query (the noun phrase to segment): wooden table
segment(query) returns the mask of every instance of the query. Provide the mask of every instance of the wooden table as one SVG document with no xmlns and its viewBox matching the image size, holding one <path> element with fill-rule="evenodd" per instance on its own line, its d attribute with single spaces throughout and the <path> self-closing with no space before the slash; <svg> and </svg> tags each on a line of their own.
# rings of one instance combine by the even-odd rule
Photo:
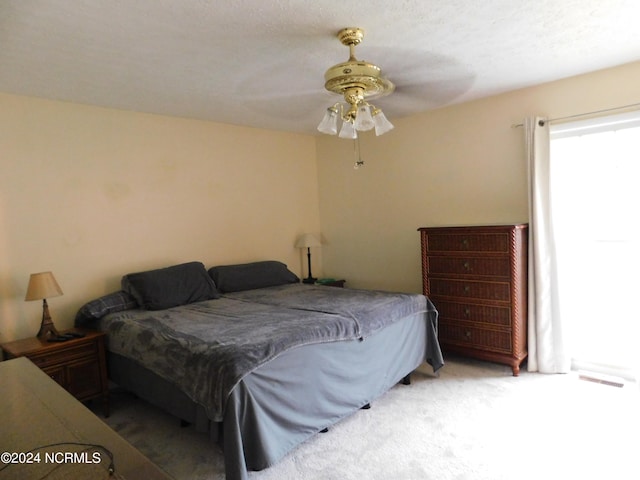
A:
<svg viewBox="0 0 640 480">
<path fill-rule="evenodd" d="M 145 457 L 26 357 L 0 362 L 0 426 L 0 479 L 60 478 L 132 480 L 136 479 L 153 480 L 170 480 L 171 477 Z M 113 467 L 113 475 L 109 474 L 109 467 Z"/>
</svg>

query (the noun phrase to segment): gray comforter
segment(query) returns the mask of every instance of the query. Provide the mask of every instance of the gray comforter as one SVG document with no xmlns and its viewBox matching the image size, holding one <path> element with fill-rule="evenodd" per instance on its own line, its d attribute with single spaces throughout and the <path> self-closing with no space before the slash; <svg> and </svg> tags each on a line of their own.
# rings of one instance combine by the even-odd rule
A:
<svg viewBox="0 0 640 480">
<path fill-rule="evenodd" d="M 428 341 L 437 347 L 430 362 L 435 371 L 443 364 L 437 342 L 436 329 L 437 313 L 426 297 L 419 295 L 358 290 L 295 284 L 228 294 L 219 299 L 195 303 L 159 311 L 131 310 L 109 314 L 101 319 L 99 329 L 108 332 L 108 349 L 113 352 L 136 361 L 165 379 L 175 384 L 194 401 L 204 406 L 210 418 L 217 421 L 222 420 L 226 400 L 234 386 L 245 376 L 286 350 L 309 344 L 364 339 L 387 325 L 413 314 L 425 312 L 434 332 L 433 338 Z"/>
</svg>

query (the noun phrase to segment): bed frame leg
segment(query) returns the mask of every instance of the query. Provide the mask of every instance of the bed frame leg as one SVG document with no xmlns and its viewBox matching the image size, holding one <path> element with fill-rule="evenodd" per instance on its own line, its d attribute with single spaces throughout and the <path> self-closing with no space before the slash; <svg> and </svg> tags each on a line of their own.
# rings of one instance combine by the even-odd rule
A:
<svg viewBox="0 0 640 480">
<path fill-rule="evenodd" d="M 360 408 L 363 409 L 370 409 L 371 407 L 370 403 L 368 403 L 364 405 Z"/>
<path fill-rule="evenodd" d="M 328 427 L 323 428 L 325 429 L 320 430 L 320 433 L 327 433 L 329 429 L 328 428 Z"/>
<path fill-rule="evenodd" d="M 402 380 L 402 384 L 405 385 L 410 385 L 411 383 L 411 374 L 407 374 Z"/>
</svg>

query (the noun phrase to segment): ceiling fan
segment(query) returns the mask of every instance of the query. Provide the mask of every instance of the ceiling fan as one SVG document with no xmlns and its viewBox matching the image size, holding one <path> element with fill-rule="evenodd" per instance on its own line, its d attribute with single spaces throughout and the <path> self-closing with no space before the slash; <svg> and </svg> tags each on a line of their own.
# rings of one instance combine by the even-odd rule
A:
<svg viewBox="0 0 640 480">
<path fill-rule="evenodd" d="M 337 102 L 326 110 L 324 117 L 318 126 L 320 132 L 333 135 L 337 134 L 340 138 L 357 139 L 357 131 L 366 131 L 375 129 L 376 135 L 381 135 L 394 128 L 380 109 L 371 104 L 368 100 L 388 95 L 394 91 L 395 85 L 389 80 L 383 77 L 381 68 L 372 63 L 357 59 L 355 55 L 355 47 L 361 43 L 364 37 L 364 33 L 362 29 L 355 27 L 341 29 L 337 36 L 342 44 L 349 47 L 350 54 L 348 60 L 337 64 L 329 68 L 325 74 L 325 89 L 329 91 L 343 96 L 345 103 Z M 338 118 L 342 119 L 342 126 L 338 134 Z"/>
<path fill-rule="evenodd" d="M 468 90 L 475 80 L 466 68 L 454 59 L 429 50 L 428 41 L 420 31 L 405 33 L 403 41 L 379 41 L 363 42 L 365 32 L 360 28 L 352 27 L 331 33 L 329 40 L 338 39 L 337 49 L 348 47 L 350 55 L 343 62 L 333 65 L 330 54 L 325 57 L 326 67 L 318 64 L 318 56 L 309 54 L 310 44 L 314 49 L 317 43 L 327 41 L 326 30 L 310 38 L 306 30 L 302 42 L 300 36 L 287 36 L 283 38 L 286 48 L 281 46 L 283 55 L 271 58 L 268 64 L 252 64 L 257 68 L 240 81 L 236 87 L 240 97 L 244 99 L 243 107 L 250 111 L 255 111 L 291 128 L 305 127 L 305 132 L 316 131 L 321 117 L 314 119 L 318 112 L 327 113 L 330 117 L 320 131 L 333 135 L 341 131 L 342 118 L 354 107 L 344 96 L 349 87 L 360 86 L 362 90 L 355 89 L 355 101 L 361 94 L 368 105 L 373 121 L 383 119 L 378 110 L 382 110 L 391 121 L 445 105 Z M 360 138 L 373 133 L 349 129 L 354 120 L 352 113 L 344 134 L 352 140 L 354 130 Z M 365 49 L 364 57 L 381 63 L 374 64 L 355 57 Z M 350 82 L 357 73 L 360 81 Z M 260 79 L 259 88 L 256 88 L 256 78 Z M 352 72 L 343 72 L 350 67 Z M 324 88 L 326 82 L 331 89 Z"/>
</svg>

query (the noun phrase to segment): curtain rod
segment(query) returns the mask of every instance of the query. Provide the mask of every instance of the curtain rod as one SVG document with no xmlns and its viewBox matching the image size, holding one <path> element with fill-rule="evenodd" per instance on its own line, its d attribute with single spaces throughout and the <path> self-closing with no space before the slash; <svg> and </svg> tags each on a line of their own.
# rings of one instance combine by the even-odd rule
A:
<svg viewBox="0 0 640 480">
<path fill-rule="evenodd" d="M 589 112 L 578 114 L 562 117 L 555 118 L 546 120 L 549 123 L 587 116 L 610 112 L 615 111 L 622 110 L 634 107 L 640 107 L 640 103 L 635 103 L 622 106 L 606 109 Z M 525 125 L 522 123 L 518 124 L 512 124 L 511 127 L 516 128 L 522 127 Z M 541 126 L 544 125 L 544 120 L 541 120 Z"/>
</svg>

